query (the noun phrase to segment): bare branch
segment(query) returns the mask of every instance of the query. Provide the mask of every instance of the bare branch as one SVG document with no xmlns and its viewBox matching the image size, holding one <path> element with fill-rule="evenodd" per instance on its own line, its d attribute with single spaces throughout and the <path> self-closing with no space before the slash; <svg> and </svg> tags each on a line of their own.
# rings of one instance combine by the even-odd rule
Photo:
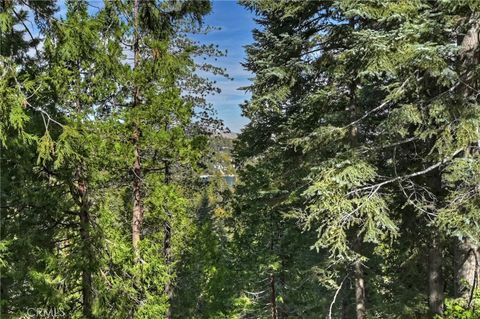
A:
<svg viewBox="0 0 480 319">
<path fill-rule="evenodd" d="M 348 277 L 349 275 L 347 274 L 343 279 L 340 284 L 338 288 L 335 293 L 334 297 L 330 305 L 329 310 L 329 314 L 328 319 L 332 319 L 332 312 L 334 304 L 336 301 L 338 295 L 345 281 Z"/>
<path fill-rule="evenodd" d="M 400 141 L 385 145 L 383 145 L 376 147 L 368 148 L 362 151 L 362 153 L 366 153 L 371 151 L 375 151 L 384 149 L 394 147 L 412 142 L 420 139 L 417 137 L 412 137 Z"/>
<path fill-rule="evenodd" d="M 450 160 L 461 152 L 463 151 L 463 149 L 459 149 L 449 156 L 438 162 L 428 167 L 423 170 L 419 171 L 409 174 L 401 176 L 398 176 L 394 178 L 372 185 L 371 185 L 357 189 L 354 190 L 346 194 L 348 195 L 346 196 L 366 190 L 372 189 L 376 189 L 388 184 L 399 181 L 401 181 L 414 177 L 418 176 L 423 175 L 439 167 Z"/>
<path fill-rule="evenodd" d="M 363 115 L 363 116 L 343 127 L 342 129 L 346 129 L 357 124 L 359 122 L 363 120 L 371 114 L 376 112 L 382 109 L 392 102 L 390 101 L 385 101 L 385 102 L 374 108 L 375 109 L 370 110 Z M 402 84 L 397 90 L 401 90 L 406 85 L 407 81 L 406 79 Z"/>
</svg>

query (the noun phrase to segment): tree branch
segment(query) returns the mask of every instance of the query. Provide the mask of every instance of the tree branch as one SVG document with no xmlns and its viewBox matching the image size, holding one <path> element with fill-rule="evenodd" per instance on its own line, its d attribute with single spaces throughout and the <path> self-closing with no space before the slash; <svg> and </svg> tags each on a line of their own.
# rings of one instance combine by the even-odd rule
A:
<svg viewBox="0 0 480 319">
<path fill-rule="evenodd" d="M 407 179 L 418 176 L 423 175 L 437 168 L 451 159 L 464 150 L 460 149 L 456 151 L 449 157 L 447 157 L 440 161 L 428 167 L 423 170 L 419 171 L 409 174 L 401 176 L 396 177 L 377 184 L 371 185 L 354 190 L 348 193 L 347 192 L 347 196 L 362 191 L 372 189 L 377 189 L 385 185 L 398 181 L 406 180 Z"/>
<path fill-rule="evenodd" d="M 334 297 L 330 305 L 329 310 L 329 314 L 328 319 L 332 319 L 332 312 L 334 304 L 336 301 L 338 295 L 345 281 L 349 276 L 348 273 L 343 279 L 340 284 L 338 288 L 335 293 Z"/>
<path fill-rule="evenodd" d="M 386 101 L 381 104 L 373 109 L 367 112 L 362 116 L 356 120 L 355 120 L 342 128 L 342 129 L 346 129 L 358 123 L 363 120 L 371 114 L 380 110 L 387 106 L 392 101 Z M 402 84 L 397 90 L 401 90 L 406 85 L 407 81 L 406 79 Z"/>
</svg>

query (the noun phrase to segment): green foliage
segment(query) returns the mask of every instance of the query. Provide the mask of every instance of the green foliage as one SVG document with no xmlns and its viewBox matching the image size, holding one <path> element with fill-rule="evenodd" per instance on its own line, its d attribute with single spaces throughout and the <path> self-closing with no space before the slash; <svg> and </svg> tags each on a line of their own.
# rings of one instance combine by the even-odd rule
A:
<svg viewBox="0 0 480 319">
<path fill-rule="evenodd" d="M 172 306 L 164 291 L 167 282 L 175 288 L 182 253 L 197 230 L 190 203 L 200 190 L 187 187 L 199 179 L 196 164 L 205 154 L 208 124 L 193 122 L 197 106 L 204 112 L 202 120 L 209 121 L 208 108 L 203 97 L 213 89 L 211 83 L 197 76 L 194 89 L 186 83 L 198 68 L 222 74 L 223 70 L 207 65 L 196 64 L 193 57 L 197 55 L 220 55 L 219 51 L 188 39 L 189 33 L 201 30 L 202 16 L 210 11 L 209 1 L 187 1 L 176 3 L 165 1 L 141 2 L 140 59 L 138 67 L 133 67 L 128 57 L 128 43 L 132 43 L 133 2 L 127 1 L 106 1 L 94 10 L 89 1 L 65 1 L 66 14 L 54 15 L 57 3 L 32 1 L 25 2 L 7 1 L 1 5 L 1 24 L 0 137 L 2 145 L 2 216 L 2 293 L 2 316 L 21 317 L 30 308 L 50 307 L 70 318 L 162 318 Z M 140 151 L 142 155 L 145 211 L 144 232 L 140 247 L 142 263 L 133 262 L 131 235 L 131 167 L 134 146 L 131 139 L 133 125 L 141 129 Z M 165 237 L 163 225 L 167 220 L 172 230 L 172 262 L 162 255 Z M 132 83 L 142 87 L 140 106 L 132 108 Z M 34 18 L 37 25 L 31 30 L 25 21 Z M 163 167 L 167 163 L 172 163 L 168 174 Z M 31 35 L 40 39 L 26 40 Z"/>
<path fill-rule="evenodd" d="M 478 244 L 478 182 L 476 164 L 478 160 L 478 101 L 475 82 L 478 44 L 467 57 L 461 45 L 462 37 L 470 31 L 476 34 L 477 6 L 471 2 L 388 1 L 280 2 L 266 1 L 241 1 L 246 7 L 257 13 L 260 27 L 253 32 L 255 42 L 248 46 L 246 66 L 255 76 L 251 87 L 252 99 L 243 105 L 243 112 L 252 120 L 240 136 L 236 151 L 245 184 L 239 188 L 239 218 L 249 216 L 249 209 L 266 218 L 249 222 L 257 229 L 267 228 L 265 238 L 272 227 L 266 216 L 293 218 L 305 232 L 293 240 L 300 245 L 316 249 L 329 267 L 328 276 L 321 267 L 319 283 L 329 289 L 338 289 L 341 278 L 354 276 L 351 265 L 355 261 L 363 261 L 367 283 L 367 318 L 419 318 L 428 314 L 426 301 L 428 262 L 422 256 L 435 238 L 441 237 L 445 271 L 452 270 L 452 251 L 443 247 L 461 237 Z M 353 308 L 334 306 L 332 317 L 353 316 Z M 283 223 L 278 233 L 288 232 L 288 228 Z M 453 294 L 453 289 L 447 284 L 446 295 Z M 408 236 L 414 236 L 418 242 L 410 242 Z M 354 298 L 347 291 L 342 298 Z M 412 289 L 423 280 L 422 288 Z M 423 271 L 424 278 L 413 273 Z M 250 245 L 257 242 L 251 237 Z M 322 314 L 329 310 L 324 306 Z M 312 241 L 311 232 L 316 233 Z"/>
<path fill-rule="evenodd" d="M 454 319 L 474 319 L 480 317 L 480 312 L 474 308 L 469 308 L 464 306 L 463 302 L 454 299 L 450 300 L 447 300 L 444 315 L 437 318 Z"/>
<path fill-rule="evenodd" d="M 64 2 L 65 12 L 58 12 L 59 2 L 12 0 L 0 2 L 0 209 L 1 315 L 7 318 L 24 318 L 29 309 L 54 309 L 69 318 L 288 318 L 352 318 L 365 300 L 368 318 L 431 318 L 443 311 L 426 302 L 431 296 L 446 294 L 443 318 L 477 318 L 478 288 L 470 301 L 460 285 L 470 289 L 474 257 L 480 242 L 480 132 L 478 52 L 478 1 L 377 0 L 299 1 L 244 0 L 240 3 L 257 14 L 258 28 L 253 31 L 254 42 L 246 47 L 245 68 L 254 74 L 250 99 L 241 106 L 250 121 L 237 139 L 217 133 L 219 126 L 205 97 L 218 89 L 198 71 L 224 75 L 222 68 L 197 62 L 199 56 L 222 56 L 217 47 L 194 42 L 190 34 L 204 31 L 203 16 L 211 11 L 210 1 L 105 1 L 97 6 L 86 0 Z M 132 210 L 143 208 L 139 243 L 132 241 Z M 235 188 L 225 180 L 239 171 Z M 461 263 L 462 246 L 468 246 L 468 258 Z M 366 300 L 358 293 L 364 279 Z"/>
</svg>

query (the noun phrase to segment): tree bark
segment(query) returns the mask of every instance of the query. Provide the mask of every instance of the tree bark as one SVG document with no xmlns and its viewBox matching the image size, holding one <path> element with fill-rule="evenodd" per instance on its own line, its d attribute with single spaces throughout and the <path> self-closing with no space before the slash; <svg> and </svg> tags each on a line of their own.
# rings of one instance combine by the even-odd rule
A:
<svg viewBox="0 0 480 319">
<path fill-rule="evenodd" d="M 132 243 L 135 262 L 139 262 L 140 258 L 139 244 L 141 239 L 142 227 L 144 211 L 143 210 L 143 200 L 142 187 L 143 189 L 140 143 L 141 132 L 137 123 L 134 123 L 134 127 L 132 141 L 134 148 L 133 181 L 133 195 L 134 199 L 133 203 L 132 222 Z M 139 0 L 135 0 L 134 5 L 134 42 L 133 46 L 134 54 L 134 71 L 138 66 L 140 57 L 139 40 Z M 135 108 L 139 105 L 139 96 L 140 94 L 138 85 L 135 83 L 133 90 L 133 103 L 132 107 Z"/>
<path fill-rule="evenodd" d="M 349 291 L 348 289 L 344 289 L 342 296 L 341 314 L 341 318 L 344 319 L 348 319 L 349 301 L 350 300 Z M 347 281 L 346 285 L 348 283 Z"/>
<path fill-rule="evenodd" d="M 366 319 L 366 306 L 365 283 L 365 277 L 361 260 L 357 259 L 354 263 L 355 294 L 356 312 L 356 319 Z M 355 80 L 352 80 L 349 85 L 349 109 L 346 110 L 350 112 L 350 119 L 355 120 L 358 116 L 359 110 L 356 102 L 356 88 L 357 84 Z M 359 143 L 359 134 L 357 125 L 352 125 L 349 132 L 350 142 L 350 146 L 353 148 L 357 147 Z M 358 254 L 361 249 L 361 238 L 356 238 L 353 245 Z M 354 30 L 355 24 L 353 19 L 349 22 Z"/>
<path fill-rule="evenodd" d="M 478 61 L 479 57 L 478 47 L 480 42 L 480 23 L 478 14 L 474 14 L 469 21 L 473 24 L 472 25 L 465 35 L 461 38 L 460 43 L 461 50 L 460 51 L 460 55 L 463 61 L 468 63 L 471 62 Z"/>
<path fill-rule="evenodd" d="M 133 193 L 134 201 L 133 205 L 132 224 L 132 242 L 134 253 L 135 262 L 139 262 L 140 258 L 139 244 L 141 239 L 142 228 L 143 220 L 143 209 L 142 178 L 141 159 L 139 147 L 139 137 L 140 133 L 138 129 L 135 129 L 133 137 L 134 148 L 133 183 Z"/>
<path fill-rule="evenodd" d="M 92 307 L 93 303 L 92 282 L 92 266 L 94 261 L 90 231 L 90 203 L 88 193 L 87 181 L 84 175 L 84 170 L 81 163 L 75 172 L 75 182 L 70 188 L 72 196 L 79 207 L 78 214 L 80 221 L 79 225 L 80 229 L 81 247 L 82 250 L 81 255 L 83 260 L 81 264 L 82 288 L 82 309 L 84 317 L 88 319 L 93 318 Z"/>
<path fill-rule="evenodd" d="M 478 285 L 479 258 L 480 254 L 479 247 L 468 238 L 456 241 L 455 246 L 455 258 L 454 263 L 455 269 L 454 284 L 455 298 L 462 298 L 466 305 L 470 308 L 473 298 L 473 294 Z M 470 78 L 475 66 L 479 63 L 480 59 L 479 44 L 480 46 L 480 22 L 478 12 L 470 17 L 471 27 L 463 37 L 459 37 L 460 53 L 463 68 L 465 72 L 462 77 L 462 79 L 465 85 L 461 86 L 460 91 L 466 99 L 478 87 L 478 83 L 469 83 Z M 470 156 L 468 147 L 465 151 L 465 157 Z"/>
<path fill-rule="evenodd" d="M 280 254 L 281 262 L 281 269 L 282 269 L 279 275 L 279 279 L 282 290 L 284 291 L 287 289 L 286 284 L 286 274 L 284 270 L 285 268 L 286 270 L 285 263 L 285 259 L 284 261 L 285 256 L 281 255 Z M 289 311 L 286 302 L 286 300 L 283 300 L 280 307 L 277 304 L 277 307 L 278 317 L 284 319 L 289 317 Z"/>
<path fill-rule="evenodd" d="M 355 288 L 356 310 L 356 319 L 366 319 L 366 305 L 365 284 L 363 268 L 361 261 L 358 260 L 354 262 L 354 268 Z"/>
<path fill-rule="evenodd" d="M 173 292 L 173 285 L 170 277 L 172 272 L 170 268 L 172 263 L 171 250 L 171 227 L 170 222 L 166 220 L 164 223 L 164 246 L 163 251 L 165 262 L 167 266 L 169 277 L 165 285 L 164 291 L 168 301 L 168 308 L 166 314 L 166 319 L 172 319 L 172 311 L 171 306 L 172 308 Z M 167 213 L 167 218 L 169 218 L 171 214 Z"/>
<path fill-rule="evenodd" d="M 165 285 L 164 292 L 167 297 L 168 302 L 168 306 L 166 314 L 167 319 L 172 319 L 172 313 L 173 289 L 173 285 L 171 280 L 171 276 L 172 272 L 170 268 L 171 268 L 172 261 L 171 244 L 172 232 L 170 220 L 173 217 L 167 206 L 166 216 L 163 223 L 164 234 L 163 253 L 169 277 Z M 171 182 L 170 164 L 167 159 L 164 163 L 165 167 L 165 184 L 169 185 Z"/>
<path fill-rule="evenodd" d="M 9 300 L 8 293 L 8 289 L 7 285 L 6 278 L 0 277 L 0 300 Z M 7 318 L 7 314 L 9 314 L 9 310 L 7 302 L 3 304 L 0 304 L 0 318 Z"/>
<path fill-rule="evenodd" d="M 432 318 L 437 315 L 442 315 L 443 311 L 444 297 L 444 289 L 442 269 L 442 254 L 439 241 L 436 234 L 431 242 L 431 246 L 429 247 L 428 258 L 428 286 L 429 290 L 428 295 L 428 301 L 430 314 Z"/>
<path fill-rule="evenodd" d="M 277 310 L 276 299 L 275 280 L 275 275 L 276 274 L 272 273 L 270 275 L 270 286 L 271 292 L 270 297 L 271 313 L 272 319 L 277 319 Z"/>
<path fill-rule="evenodd" d="M 472 294 L 478 286 L 478 273 L 479 267 L 478 263 L 479 259 L 479 247 L 470 240 L 466 238 L 465 239 L 457 241 L 455 249 L 455 298 L 462 298 L 465 303 L 470 308 L 472 300 Z"/>
<path fill-rule="evenodd" d="M 92 273 L 90 268 L 93 261 L 92 251 L 90 245 L 91 245 L 90 232 L 90 217 L 88 203 L 88 199 L 86 193 L 86 185 L 82 185 L 81 188 L 85 189 L 85 197 L 82 201 L 82 205 L 80 209 L 80 232 L 88 264 L 83 266 L 82 275 L 82 284 L 83 306 L 83 313 L 86 318 L 93 318 L 92 311 L 93 298 L 92 293 Z"/>
<path fill-rule="evenodd" d="M 79 208 L 78 214 L 80 221 L 79 225 L 82 251 L 81 271 L 82 275 L 82 309 L 84 317 L 88 319 L 93 318 L 92 307 L 93 303 L 92 286 L 92 272 L 91 268 L 94 260 L 90 232 L 90 203 L 88 193 L 88 184 L 86 174 L 86 166 L 85 162 L 81 161 L 75 170 L 74 175 L 75 175 L 74 182 L 70 189 L 71 194 Z M 76 110 L 79 115 L 82 111 L 83 107 L 81 97 L 81 78 L 80 75 L 76 79 L 76 92 L 77 96 L 76 103 Z M 77 67 L 80 72 L 81 69 L 81 65 L 79 60 L 77 60 Z"/>
</svg>

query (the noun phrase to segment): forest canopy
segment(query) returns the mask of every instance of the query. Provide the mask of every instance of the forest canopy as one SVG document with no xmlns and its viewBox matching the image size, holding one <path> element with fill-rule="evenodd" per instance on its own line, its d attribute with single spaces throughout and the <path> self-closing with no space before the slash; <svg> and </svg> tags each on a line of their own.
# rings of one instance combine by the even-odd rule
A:
<svg viewBox="0 0 480 319">
<path fill-rule="evenodd" d="M 242 67 L 252 74 L 251 84 L 243 89 L 252 96 L 239 107 L 250 121 L 238 135 L 228 133 L 207 97 L 221 92 L 209 75 L 229 77 L 226 70 L 212 62 L 225 54 L 217 45 L 198 41 L 194 35 L 210 31 L 204 20 L 213 7 L 207 0 L 72 0 L 68 1 L 6 0 L 0 1 L 0 225 L 0 317 L 5 318 L 229 318 L 233 319 L 268 318 L 393 318 L 480 319 L 480 103 L 480 2 L 476 0 L 372 0 L 298 1 L 242 0 L 238 4 L 255 14 L 255 25 Z"/>
</svg>

